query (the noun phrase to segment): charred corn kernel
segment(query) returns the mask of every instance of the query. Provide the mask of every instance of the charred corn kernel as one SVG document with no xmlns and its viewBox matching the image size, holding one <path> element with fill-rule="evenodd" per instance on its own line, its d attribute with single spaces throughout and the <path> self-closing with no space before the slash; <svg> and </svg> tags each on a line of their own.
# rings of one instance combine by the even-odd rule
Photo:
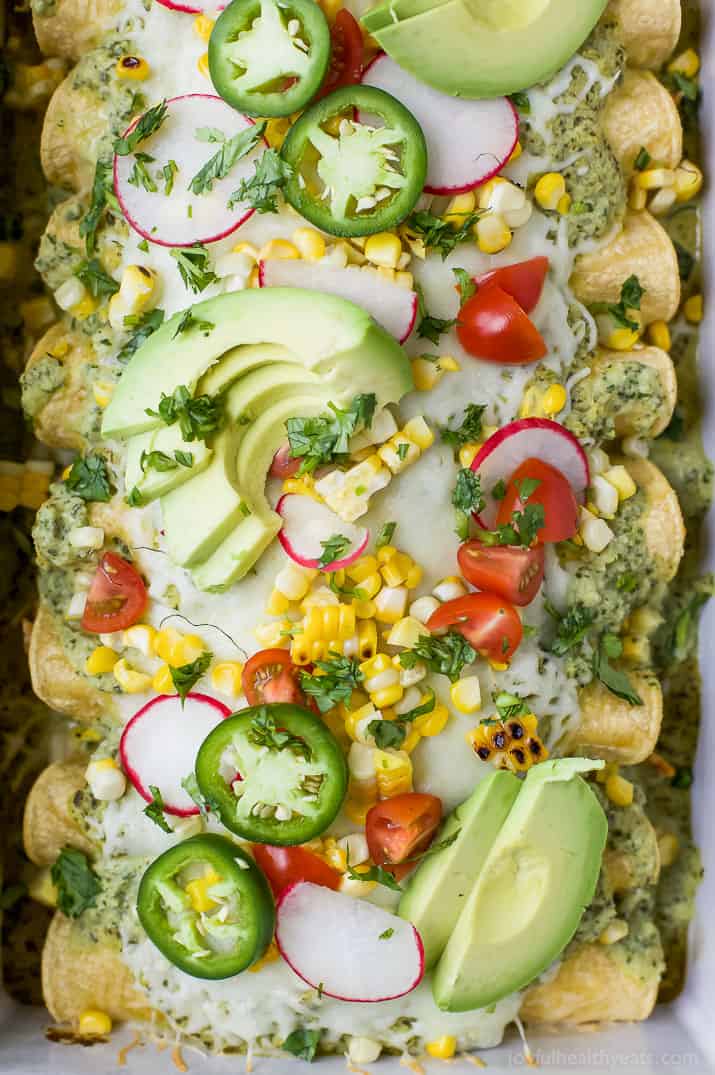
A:
<svg viewBox="0 0 715 1075">
<path fill-rule="evenodd" d="M 346 569 L 347 576 L 353 581 L 359 585 L 369 576 L 375 573 L 378 568 L 378 561 L 376 557 L 369 555 L 361 557 Z"/>
<path fill-rule="evenodd" d="M 414 729 L 419 733 L 421 737 L 433 737 L 439 735 L 444 730 L 449 718 L 449 712 L 446 706 L 437 703 L 432 711 L 417 718 L 414 722 Z"/>
<path fill-rule="evenodd" d="M 686 319 L 689 323 L 698 324 L 703 321 L 704 311 L 704 304 L 702 294 L 698 294 L 692 296 L 686 300 L 683 306 L 683 312 Z"/>
<path fill-rule="evenodd" d="M 615 327 L 607 336 L 604 342 L 610 349 L 618 351 L 630 351 L 638 341 L 640 336 L 639 331 L 631 329 L 627 327 Z"/>
<path fill-rule="evenodd" d="M 678 855 L 680 846 L 678 838 L 674 833 L 663 833 L 658 836 L 658 845 L 661 868 L 666 868 L 673 864 Z"/>
<path fill-rule="evenodd" d="M 636 173 L 634 177 L 634 182 L 639 188 L 647 191 L 658 190 L 665 187 L 671 187 L 675 185 L 675 173 L 673 169 L 657 168 L 650 168 Z"/>
<path fill-rule="evenodd" d="M 204 654 L 207 649 L 203 641 L 198 635 L 192 634 L 183 635 L 170 646 L 168 659 L 166 658 L 168 664 L 173 667 L 180 667 L 192 663 Z"/>
<path fill-rule="evenodd" d="M 358 654 L 361 661 L 365 661 L 375 656 L 377 649 L 377 630 L 376 623 L 371 619 L 362 619 L 357 628 L 358 640 Z"/>
<path fill-rule="evenodd" d="M 523 147 L 520 141 L 517 141 L 510 157 L 509 158 L 507 163 L 511 163 L 517 160 L 522 155 L 523 151 Z"/>
<path fill-rule="evenodd" d="M 409 755 L 404 751 L 385 751 L 376 749 L 374 753 L 374 762 L 378 796 L 383 799 L 392 797 L 412 791 L 412 765 Z"/>
<path fill-rule="evenodd" d="M 450 696 L 453 704 L 458 711 L 466 714 L 474 712 L 481 708 L 481 693 L 480 682 L 477 676 L 468 676 L 460 679 L 451 685 Z"/>
<path fill-rule="evenodd" d="M 96 405 L 103 409 L 108 406 L 111 401 L 114 391 L 114 385 L 109 382 L 95 381 L 92 386 L 93 395 Z"/>
<path fill-rule="evenodd" d="M 129 265 L 123 272 L 119 290 L 110 299 L 108 310 L 108 316 L 111 326 L 118 331 L 124 327 L 125 317 L 135 315 L 147 308 L 154 293 L 156 282 L 156 274 L 145 266 L 135 265 Z"/>
<path fill-rule="evenodd" d="M 317 577 L 317 572 L 289 562 L 279 572 L 275 580 L 275 589 L 285 596 L 290 601 L 300 601 L 306 596 L 312 582 Z"/>
<path fill-rule="evenodd" d="M 119 659 L 120 655 L 110 647 L 102 645 L 95 648 L 85 661 L 85 672 L 89 675 L 96 676 L 111 672 Z"/>
<path fill-rule="evenodd" d="M 278 589 L 274 588 L 271 593 L 265 608 L 266 615 L 283 615 L 290 607 L 290 600 Z"/>
<path fill-rule="evenodd" d="M 487 254 L 495 254 L 507 248 L 512 240 L 512 232 L 505 222 L 501 214 L 492 212 L 479 219 L 474 227 L 477 244 L 481 252 Z"/>
<path fill-rule="evenodd" d="M 562 174 L 555 172 L 550 172 L 540 177 L 534 189 L 534 197 L 538 205 L 543 209 L 549 211 L 556 211 L 561 198 L 566 194 L 566 183 Z"/>
<path fill-rule="evenodd" d="M 634 785 L 615 771 L 607 777 L 605 787 L 606 793 L 611 802 L 618 806 L 625 807 L 632 805 L 634 797 Z"/>
<path fill-rule="evenodd" d="M 254 634 L 258 641 L 265 647 L 271 647 L 288 648 L 291 643 L 290 633 L 294 626 L 289 620 L 282 620 L 266 624 L 258 625 L 254 630 Z"/>
<path fill-rule="evenodd" d="M 80 1014 L 78 1024 L 79 1032 L 81 1036 L 106 1036 L 112 1031 L 112 1020 L 108 1014 L 98 1009 L 87 1009 Z"/>
<path fill-rule="evenodd" d="M 668 324 L 664 321 L 655 321 L 650 324 L 648 328 L 648 336 L 651 343 L 665 351 L 669 351 L 671 347 L 671 336 Z"/>
<path fill-rule="evenodd" d="M 201 40 L 208 42 L 212 31 L 215 24 L 213 20 L 204 14 L 200 14 L 194 19 L 193 26 L 193 30 Z"/>
<path fill-rule="evenodd" d="M 551 416 L 557 414 L 565 408 L 567 401 L 567 393 L 565 387 L 560 384 L 553 384 L 545 392 L 542 399 L 542 408 L 545 416 Z"/>
<path fill-rule="evenodd" d="M 689 48 L 669 62 L 667 69 L 669 73 L 679 73 L 691 79 L 697 75 L 700 69 L 700 58 L 697 52 L 693 48 Z"/>
<path fill-rule="evenodd" d="M 236 661 L 225 661 L 215 664 L 211 671 L 211 682 L 213 689 L 220 693 L 235 697 L 242 693 L 242 679 L 243 663 Z"/>
<path fill-rule="evenodd" d="M 621 501 L 631 498 L 637 491 L 637 487 L 626 467 L 620 465 L 609 468 L 602 476 L 617 489 L 619 498 Z"/>
<path fill-rule="evenodd" d="M 204 52 L 199 58 L 197 62 L 197 68 L 200 74 L 209 79 L 210 75 L 208 59 L 208 52 Z"/>
<path fill-rule="evenodd" d="M 424 624 L 410 615 L 399 620 L 391 629 L 388 635 L 388 644 L 392 646 L 397 646 L 405 648 L 412 648 L 416 643 L 420 636 L 424 634 Z"/>
<path fill-rule="evenodd" d="M 443 218 L 446 221 L 456 230 L 462 226 L 466 217 L 473 213 L 476 208 L 476 198 L 474 192 L 470 191 L 462 194 L 457 195 L 450 200 Z"/>
<path fill-rule="evenodd" d="M 561 215 L 566 215 L 570 210 L 572 202 L 571 194 L 565 193 L 559 200 L 556 207 L 557 212 Z"/>
<path fill-rule="evenodd" d="M 85 320 L 95 312 L 99 305 L 99 301 L 91 295 L 87 295 L 78 303 L 71 307 L 69 311 L 74 318 L 81 321 Z"/>
<path fill-rule="evenodd" d="M 412 360 L 411 364 L 413 379 L 416 390 L 421 391 L 429 391 L 435 388 L 445 374 L 440 362 L 424 357 L 418 357 Z"/>
<path fill-rule="evenodd" d="M 289 260 L 300 259 L 300 252 L 297 246 L 293 243 L 285 239 L 277 238 L 269 241 L 261 248 L 259 255 L 260 260 L 280 259 Z"/>
<path fill-rule="evenodd" d="M 388 561 L 380 566 L 380 572 L 385 583 L 391 586 L 397 586 L 405 582 L 413 563 L 410 557 L 403 553 L 398 553 Z"/>
<path fill-rule="evenodd" d="M 703 184 L 703 174 L 700 168 L 691 161 L 683 160 L 676 170 L 674 188 L 678 202 L 687 202 L 701 192 Z"/>
<path fill-rule="evenodd" d="M 444 1060 L 450 1059 L 454 1056 L 456 1049 L 456 1037 L 449 1035 L 444 1035 L 433 1041 L 426 1043 L 426 1051 L 431 1057 Z"/>
<path fill-rule="evenodd" d="M 287 117 L 275 117 L 267 119 L 264 136 L 270 147 L 274 149 L 281 149 L 290 128 L 290 119 Z"/>
<path fill-rule="evenodd" d="M 169 665 L 164 662 L 154 674 L 152 680 L 152 687 L 158 694 L 169 694 L 174 693 L 176 689 L 174 685 Z"/>
<path fill-rule="evenodd" d="M 387 586 L 382 588 L 375 598 L 376 612 L 376 619 L 382 623 L 394 624 L 405 615 L 408 596 L 407 588 L 402 586 L 396 587 Z"/>
<path fill-rule="evenodd" d="M 628 195 L 628 202 L 629 208 L 637 212 L 643 211 L 646 207 L 648 200 L 648 192 L 634 183 L 630 187 Z"/>
<path fill-rule="evenodd" d="M 297 229 L 293 234 L 292 239 L 295 245 L 304 259 L 310 261 L 317 261 L 325 255 L 326 249 L 325 239 L 317 230 L 307 227 Z"/>
<path fill-rule="evenodd" d="M 193 910 L 199 913 L 208 912 L 219 905 L 208 893 L 208 889 L 222 880 L 219 874 L 214 869 L 209 869 L 203 876 L 190 881 L 185 885 L 185 890 L 190 899 Z"/>
<path fill-rule="evenodd" d="M 598 937 L 598 942 L 603 945 L 611 945 L 618 942 L 628 935 L 629 931 L 628 923 L 622 919 L 613 919 Z"/>
<path fill-rule="evenodd" d="M 441 602 L 452 600 L 465 596 L 467 589 L 462 579 L 457 576 L 449 576 L 439 581 L 435 586 L 432 591 L 433 596 Z"/>
<path fill-rule="evenodd" d="M 459 453 L 459 460 L 462 467 L 469 468 L 481 446 L 474 443 L 467 443 L 460 448 Z"/>
<path fill-rule="evenodd" d="M 118 60 L 114 70 L 120 79 L 129 80 L 143 81 L 147 79 L 151 73 L 150 64 L 142 57 L 130 55 L 124 55 Z"/>
<path fill-rule="evenodd" d="M 120 658 L 113 666 L 113 674 L 115 679 L 121 688 L 126 693 L 142 693 L 149 690 L 152 685 L 152 678 L 148 675 L 133 669 L 124 658 Z"/>
<path fill-rule="evenodd" d="M 435 436 L 422 415 L 413 418 L 406 423 L 402 431 L 403 435 L 415 444 L 423 452 L 434 443 Z"/>
<path fill-rule="evenodd" d="M 365 242 L 364 253 L 366 258 L 375 265 L 390 269 L 396 269 L 402 253 L 402 245 L 398 236 L 392 232 L 383 232 L 370 236 Z"/>
</svg>

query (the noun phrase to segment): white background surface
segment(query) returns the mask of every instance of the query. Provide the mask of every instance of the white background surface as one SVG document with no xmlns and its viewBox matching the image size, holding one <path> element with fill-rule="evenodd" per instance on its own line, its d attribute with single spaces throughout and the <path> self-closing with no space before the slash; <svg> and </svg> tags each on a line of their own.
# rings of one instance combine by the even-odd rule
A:
<svg viewBox="0 0 715 1075">
<path fill-rule="evenodd" d="M 672 1005 L 658 1007 L 650 1021 L 601 1031 L 553 1035 L 529 1034 L 529 1043 L 541 1070 L 559 1075 L 567 1072 L 636 1071 L 645 1074 L 674 1071 L 695 1075 L 715 1074 L 715 879 L 715 785 L 711 759 L 715 759 L 715 599 L 705 606 L 701 634 L 701 660 L 703 680 L 703 712 L 694 788 L 696 839 L 702 851 L 706 872 L 698 896 L 698 913 L 692 929 L 689 971 L 685 993 Z M 111 1044 L 84 1048 L 50 1044 L 43 1037 L 48 1013 L 18 1008 L 0 998 L 0 1072 L 9 1075 L 113 1075 L 122 1070 L 129 1075 L 174 1075 L 176 1069 L 167 1050 L 159 1054 L 152 1045 L 130 1052 L 124 1070 L 117 1067 L 117 1051 L 132 1038 L 127 1032 L 113 1036 Z M 715 460 L 715 317 L 709 315 L 705 322 L 700 355 L 702 391 L 706 416 L 705 440 L 707 454 Z M 702 127 L 708 135 L 715 129 L 715 0 L 700 0 L 707 21 L 702 82 L 705 92 Z M 501 1047 L 481 1053 L 490 1075 L 500 1075 L 527 1067 L 519 1039 L 512 1033 Z M 194 1075 L 242 1074 L 246 1065 L 243 1057 L 208 1058 L 184 1048 L 183 1058 Z M 711 180 L 704 221 L 704 245 L 713 265 L 715 257 L 715 139 L 711 138 L 708 173 Z M 253 1062 L 257 1075 L 295 1075 L 306 1067 L 290 1060 L 259 1058 Z M 474 1075 L 478 1068 L 455 1062 L 447 1068 L 440 1061 L 424 1063 L 427 1074 Z M 345 1071 L 344 1060 L 321 1061 L 314 1075 L 336 1075 Z M 382 1061 L 371 1069 L 380 1075 L 394 1075 L 407 1070 L 396 1061 Z M 711 528 L 706 568 L 715 569 L 715 546 Z M 707 275 L 710 314 L 714 307 L 711 267 Z"/>
</svg>

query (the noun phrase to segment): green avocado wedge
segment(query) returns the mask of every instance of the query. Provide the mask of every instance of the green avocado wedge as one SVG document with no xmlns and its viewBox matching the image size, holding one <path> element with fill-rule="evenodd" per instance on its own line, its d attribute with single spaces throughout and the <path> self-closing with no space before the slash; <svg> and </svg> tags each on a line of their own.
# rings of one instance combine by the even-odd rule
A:
<svg viewBox="0 0 715 1075">
<path fill-rule="evenodd" d="M 606 8 L 608 0 L 436 0 L 384 0 L 362 17 L 362 23 L 391 57 L 417 79 L 449 95 L 470 98 L 491 98 L 517 92 L 546 81 L 567 62 L 587 38 Z"/>
<path fill-rule="evenodd" d="M 606 816 L 593 792 L 579 774 L 603 767 L 603 762 L 572 758 L 541 762 L 529 771 L 517 798 L 496 839 L 438 963 L 431 983 L 436 1004 L 445 1011 L 465 1011 L 484 1008 L 523 988 L 551 965 L 570 941 L 595 891 L 608 831 Z"/>
</svg>

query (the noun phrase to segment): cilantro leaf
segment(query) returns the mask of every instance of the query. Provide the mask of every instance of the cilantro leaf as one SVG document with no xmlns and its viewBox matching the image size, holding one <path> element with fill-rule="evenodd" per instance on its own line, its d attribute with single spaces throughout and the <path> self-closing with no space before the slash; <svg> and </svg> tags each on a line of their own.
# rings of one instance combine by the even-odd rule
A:
<svg viewBox="0 0 715 1075">
<path fill-rule="evenodd" d="M 601 302 L 592 304 L 590 308 L 593 314 L 608 314 L 616 324 L 634 331 L 638 331 L 640 327 L 639 322 L 628 315 L 630 310 L 640 310 L 642 298 L 645 292 L 636 275 L 632 275 L 626 279 L 621 288 L 620 301 L 616 303 L 607 303 Z"/>
<path fill-rule="evenodd" d="M 59 909 L 70 918 L 76 918 L 86 909 L 94 906 L 101 887 L 100 881 L 90 864 L 86 855 L 77 849 L 65 847 L 60 852 L 51 869 L 51 879 L 57 890 Z"/>
<path fill-rule="evenodd" d="M 456 278 L 459 286 L 460 294 L 460 305 L 464 305 L 477 291 L 477 286 L 470 274 L 462 268 L 454 268 L 452 271 Z"/>
<path fill-rule="evenodd" d="M 149 789 L 152 795 L 152 801 L 144 808 L 143 813 L 155 824 L 166 833 L 172 833 L 173 830 L 167 821 L 164 813 L 165 809 L 162 795 L 160 789 L 154 785 L 149 785 Z"/>
<path fill-rule="evenodd" d="M 494 703 L 500 718 L 503 721 L 509 720 L 530 711 L 526 702 L 518 695 L 505 691 L 501 691 L 496 694 L 494 698 Z"/>
<path fill-rule="evenodd" d="M 67 488 L 86 501 L 107 502 L 111 499 L 111 486 L 105 458 L 100 455 L 90 455 L 75 460 L 65 481 Z"/>
<path fill-rule="evenodd" d="M 686 659 L 690 652 L 696 639 L 697 620 L 699 612 L 711 597 L 711 592 L 701 592 L 693 596 L 676 618 L 672 628 L 670 639 L 670 651 L 675 661 L 682 661 Z"/>
<path fill-rule="evenodd" d="M 179 385 L 169 397 L 163 393 L 157 410 L 147 408 L 146 413 L 153 417 L 159 417 L 167 425 L 171 425 L 178 421 L 182 436 L 185 441 L 206 440 L 209 435 L 217 431 L 221 424 L 222 417 L 220 399 L 204 394 L 193 398 L 185 385 Z"/>
<path fill-rule="evenodd" d="M 407 725 L 421 716 L 426 715 L 434 711 L 436 703 L 436 697 L 434 691 L 430 688 L 419 705 L 391 720 L 381 720 L 377 719 L 370 722 L 367 729 L 374 739 L 377 746 L 382 749 L 393 748 L 399 749 L 407 736 Z"/>
<path fill-rule="evenodd" d="M 204 335 L 208 335 L 215 327 L 215 323 L 194 316 L 191 308 L 188 308 L 184 313 L 172 337 L 172 339 L 183 333 L 195 328 L 202 332 Z"/>
<path fill-rule="evenodd" d="M 278 728 L 275 718 L 266 707 L 261 707 L 254 714 L 251 720 L 251 729 L 248 735 L 248 740 L 258 747 L 265 747 L 273 751 L 280 751 L 287 749 L 296 755 L 310 761 L 312 750 L 308 743 L 299 736 L 295 736 L 284 728 Z"/>
<path fill-rule="evenodd" d="M 124 327 L 133 329 L 132 335 L 120 350 L 117 357 L 120 362 L 127 362 L 139 348 L 162 324 L 164 320 L 164 312 L 160 307 L 138 315 L 130 315 L 124 318 Z"/>
<path fill-rule="evenodd" d="M 464 667 L 474 662 L 477 657 L 476 652 L 462 635 L 454 631 L 450 631 L 442 637 L 425 635 L 420 637 L 414 647 L 400 653 L 399 658 L 401 666 L 409 669 L 414 667 L 422 661 L 431 671 L 445 675 L 454 683 L 459 678 Z"/>
<path fill-rule="evenodd" d="M 200 789 L 194 772 L 192 771 L 188 776 L 181 780 L 181 786 L 199 808 L 200 814 L 207 821 L 211 809 L 217 814 L 219 813 L 219 805 L 217 800 L 208 797 L 203 794 Z"/>
<path fill-rule="evenodd" d="M 472 228 L 485 212 L 481 209 L 468 214 L 465 214 L 458 227 L 452 227 L 453 222 L 434 215 L 430 212 L 422 211 L 413 213 L 406 222 L 407 230 L 423 241 L 426 248 L 438 251 L 444 260 L 462 241 L 473 240 Z"/>
<path fill-rule="evenodd" d="M 349 704 L 354 690 L 358 688 L 363 679 L 357 660 L 332 652 L 326 660 L 315 661 L 315 667 L 320 674 L 316 675 L 303 671 L 299 673 L 300 685 L 305 694 L 310 695 L 315 701 L 320 712 L 324 713 L 341 702 Z"/>
<path fill-rule="evenodd" d="M 479 476 L 469 468 L 460 468 L 452 496 L 452 505 L 463 513 L 480 512 L 483 508 L 485 503 Z"/>
<path fill-rule="evenodd" d="M 389 521 L 382 526 L 376 540 L 376 548 L 378 549 L 390 544 L 394 536 L 397 527 L 397 523 L 393 521 Z"/>
<path fill-rule="evenodd" d="M 89 209 L 79 224 L 79 235 L 85 239 L 85 247 L 87 255 L 90 259 L 96 250 L 96 233 L 106 208 L 119 213 L 119 207 L 113 189 L 113 170 L 110 161 L 97 161 L 91 192 Z"/>
<path fill-rule="evenodd" d="M 348 861 L 346 869 L 348 877 L 353 880 L 364 881 L 373 881 L 393 891 L 399 892 L 403 891 L 400 886 L 392 874 L 382 866 L 374 865 L 368 867 L 360 865 L 355 870 Z"/>
<path fill-rule="evenodd" d="M 468 443 L 478 442 L 482 435 L 483 416 L 486 409 L 485 405 L 474 404 L 470 403 L 465 407 L 461 424 L 457 428 L 445 427 L 440 427 L 441 439 L 454 448 L 455 452 Z"/>
<path fill-rule="evenodd" d="M 229 139 L 222 142 L 221 147 L 202 167 L 190 181 L 189 188 L 194 194 L 199 195 L 212 189 L 214 181 L 225 178 L 237 162 L 251 151 L 261 139 L 266 127 L 266 121 L 252 125 L 239 132 Z"/>
<path fill-rule="evenodd" d="M 615 634 L 605 633 L 601 637 L 597 646 L 594 651 L 593 662 L 593 669 L 594 675 L 611 693 L 627 702 L 630 706 L 638 706 L 643 705 L 643 700 L 632 685 L 628 676 L 625 672 L 612 666 L 610 662 L 614 659 L 618 659 L 622 653 L 622 642 Z"/>
<path fill-rule="evenodd" d="M 127 181 L 128 183 L 137 187 L 141 187 L 146 191 L 155 194 L 158 190 L 157 184 L 146 167 L 147 163 L 153 163 L 155 158 L 145 153 L 137 152 L 135 156 L 135 160 L 132 171 Z"/>
<path fill-rule="evenodd" d="M 176 260 L 178 269 L 185 287 L 198 294 L 218 279 L 214 272 L 209 266 L 209 251 L 201 244 L 194 244 L 191 248 L 173 248 L 169 251 L 171 256 Z"/>
<path fill-rule="evenodd" d="M 230 209 L 238 203 L 247 203 L 260 213 L 278 212 L 277 196 L 293 173 L 292 167 L 284 161 L 275 149 L 271 148 L 265 151 L 255 165 L 255 173 L 249 180 L 243 179 L 237 189 L 231 196 L 228 204 Z"/>
<path fill-rule="evenodd" d="M 341 534 L 334 534 L 324 541 L 319 542 L 323 550 L 318 561 L 318 567 L 323 569 L 329 566 L 343 557 L 350 547 L 350 539 Z"/>
<path fill-rule="evenodd" d="M 286 425 L 291 457 L 302 459 L 298 474 L 311 473 L 321 464 L 331 462 L 337 458 L 348 454 L 350 438 L 361 429 L 369 428 L 372 423 L 377 400 L 375 395 L 371 393 L 354 396 L 347 410 L 339 409 L 332 401 L 328 405 L 330 413 L 309 418 L 295 417 L 287 420 Z"/>
<path fill-rule="evenodd" d="M 530 100 L 527 91 L 517 91 L 508 95 L 509 99 L 517 110 L 524 114 L 529 114 L 531 110 Z"/>
<path fill-rule="evenodd" d="M 310 1062 L 314 1060 L 322 1031 L 299 1028 L 290 1033 L 288 1037 L 283 1041 L 281 1048 L 300 1059 Z"/>
<path fill-rule="evenodd" d="M 140 143 L 158 131 L 167 116 L 167 100 L 162 100 L 159 104 L 149 109 L 141 116 L 136 124 L 128 134 L 115 140 L 114 145 L 114 152 L 120 156 L 126 156 L 134 152 Z"/>
<path fill-rule="evenodd" d="M 650 154 L 644 146 L 641 146 L 638 153 L 635 158 L 634 163 L 634 168 L 638 171 L 643 171 L 647 169 L 650 164 L 652 159 Z"/>
<path fill-rule="evenodd" d="M 191 663 L 177 667 L 170 666 L 170 671 L 172 682 L 181 700 L 182 707 L 188 694 L 207 670 L 213 657 L 211 652 L 206 651 Z"/>
<path fill-rule="evenodd" d="M 595 619 L 595 611 L 580 604 L 576 604 L 570 607 L 565 615 L 559 619 L 556 636 L 551 644 L 550 651 L 555 655 L 561 657 L 584 641 Z"/>
<path fill-rule="evenodd" d="M 99 261 L 95 257 L 83 262 L 75 271 L 75 275 L 85 286 L 92 296 L 96 298 L 109 297 L 115 294 L 119 289 L 119 284 L 110 276 L 106 273 Z"/>
</svg>

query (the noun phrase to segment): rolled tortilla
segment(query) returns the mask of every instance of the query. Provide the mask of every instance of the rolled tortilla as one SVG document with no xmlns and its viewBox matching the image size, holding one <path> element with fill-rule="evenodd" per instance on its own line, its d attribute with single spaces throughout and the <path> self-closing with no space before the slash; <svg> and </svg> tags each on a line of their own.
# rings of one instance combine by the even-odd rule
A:
<svg viewBox="0 0 715 1075">
<path fill-rule="evenodd" d="M 38 777 L 32 787 L 25 804 L 23 823 L 23 844 L 28 857 L 36 866 L 48 866 L 53 864 L 63 847 L 70 846 L 89 854 L 95 850 L 94 846 L 79 826 L 71 810 L 73 798 L 86 786 L 84 774 L 86 765 L 82 762 L 66 761 L 49 764 Z"/>
<path fill-rule="evenodd" d="M 65 375 L 64 383 L 50 396 L 44 407 L 33 416 L 33 427 L 36 438 L 52 448 L 84 452 L 89 445 L 82 431 L 86 426 L 86 417 L 94 402 L 91 390 L 86 381 L 86 367 L 92 363 L 95 357 L 91 342 L 85 335 L 70 328 L 64 321 L 60 321 L 49 329 L 37 343 L 27 363 L 28 370 L 44 360 L 48 354 L 62 354 L 60 359 Z"/>
<path fill-rule="evenodd" d="M 601 121 L 611 148 L 627 176 L 632 174 L 635 160 L 642 148 L 646 149 L 655 163 L 666 168 L 676 168 L 683 156 L 683 128 L 678 109 L 671 95 L 662 83 L 649 71 L 626 69 L 622 83 L 607 98 L 601 117 Z"/>
<path fill-rule="evenodd" d="M 42 166 L 48 183 L 73 191 L 88 189 L 92 182 L 101 142 L 108 132 L 110 121 L 110 107 L 108 101 L 103 99 L 89 87 L 75 84 L 75 71 L 71 71 L 55 91 L 46 112 L 42 133 L 40 150 Z"/>
<path fill-rule="evenodd" d="M 682 513 L 677 495 L 659 468 L 646 459 L 629 459 L 619 460 L 627 469 L 637 486 L 646 493 L 647 507 L 642 523 L 649 552 L 655 563 L 659 579 L 667 583 L 675 577 L 684 552 L 686 532 Z"/>
<path fill-rule="evenodd" d="M 33 22 L 36 36 L 41 50 L 46 56 L 56 56 L 77 60 L 88 50 L 98 45 L 115 24 L 122 7 L 120 0 L 56 0 L 50 15 L 39 15 L 33 11 Z"/>
<path fill-rule="evenodd" d="M 658 436 L 669 424 L 676 406 L 678 390 L 676 373 L 670 356 L 658 347 L 641 346 L 627 353 L 600 348 L 589 362 L 591 373 L 574 387 L 572 394 L 573 417 L 578 420 L 580 412 L 594 406 L 598 409 L 599 402 L 609 410 L 602 417 L 613 424 L 616 437 L 637 436 L 652 438 Z M 619 377 L 619 367 L 633 363 L 653 369 L 657 374 L 663 399 L 657 401 L 624 392 L 620 396 L 617 390 L 623 379 Z"/>
<path fill-rule="evenodd" d="M 629 679 L 644 702 L 642 706 L 632 706 L 614 695 L 598 681 L 594 681 L 579 692 L 580 723 L 569 732 L 559 748 L 562 752 L 596 757 L 623 765 L 637 764 L 645 760 L 653 751 L 659 737 L 663 714 L 662 688 L 652 673 L 628 666 Z"/>
<path fill-rule="evenodd" d="M 88 679 L 77 672 L 65 653 L 56 617 L 44 602 L 40 602 L 33 626 L 28 657 L 33 689 L 36 695 L 51 708 L 83 724 L 88 724 L 102 717 L 114 714 L 116 706 L 112 696 L 93 687 Z"/>
<path fill-rule="evenodd" d="M 634 66 L 655 70 L 660 68 L 671 55 L 679 40 L 682 24 L 681 0 L 612 0 L 606 12 L 618 20 L 630 63 Z"/>
<path fill-rule="evenodd" d="M 587 306 L 599 302 L 619 303 L 623 283 L 632 275 L 636 276 L 644 290 L 641 308 L 643 320 L 647 324 L 657 320 L 671 321 L 679 307 L 681 286 L 676 251 L 666 231 L 647 211 L 627 213 L 620 233 L 603 247 L 578 257 L 570 283 L 577 298 Z"/>
</svg>

